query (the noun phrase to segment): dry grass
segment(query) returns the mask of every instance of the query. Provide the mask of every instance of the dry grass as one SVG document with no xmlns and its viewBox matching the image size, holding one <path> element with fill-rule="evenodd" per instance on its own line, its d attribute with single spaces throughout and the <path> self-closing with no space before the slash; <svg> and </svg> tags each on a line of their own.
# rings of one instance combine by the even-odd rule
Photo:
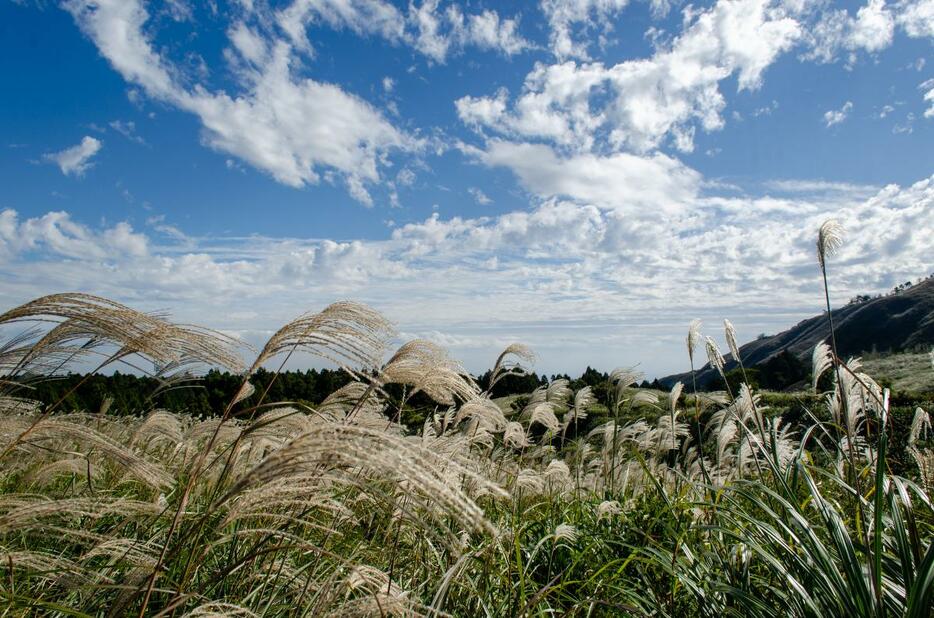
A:
<svg viewBox="0 0 934 618">
<path fill-rule="evenodd" d="M 926 616 L 934 596 L 934 515 L 930 499 L 932 467 L 929 415 L 918 410 L 907 441 L 920 483 L 887 473 L 888 396 L 855 361 L 841 362 L 826 345 L 814 352 L 815 373 L 832 373 L 833 385 L 809 423 L 792 427 L 771 416 L 751 388 L 703 396 L 678 383 L 668 394 L 633 388 L 642 376 L 627 368 L 612 372 L 607 421 L 580 433 L 595 398 L 589 388 L 573 391 L 566 380 L 556 380 L 529 393 L 521 411 L 490 398 L 443 349 L 424 341 L 407 342 L 385 361 L 392 326 L 361 304 L 339 303 L 299 318 L 276 333 L 244 372 L 242 385 L 215 419 L 198 419 L 154 409 L 144 417 L 62 413 L 30 402 L 20 387 L 35 370 L 63 370 L 108 342 L 115 351 L 102 355 L 105 364 L 134 356 L 159 366 L 197 362 L 238 366 L 235 343 L 206 329 L 177 325 L 99 298 L 73 294 L 46 297 L 0 315 L 0 323 L 40 324 L 0 349 L 6 391 L 0 410 L 0 605 L 5 615 L 353 616 L 530 615 L 772 615 L 778 606 L 789 615 Z M 312 410 L 267 403 L 234 416 L 235 404 L 252 391 L 251 372 L 303 350 L 338 363 L 356 378 Z M 410 433 L 398 421 L 407 399 L 419 392 L 437 402 L 421 431 Z M 532 352 L 512 345 L 494 361 L 493 382 L 523 370 Z M 690 361 L 701 344 L 715 367 L 722 363 L 721 352 L 695 321 L 687 332 Z M 822 272 L 841 235 L 833 225 L 822 229 L 818 247 Z M 727 342 L 736 355 L 736 332 L 727 321 Z"/>
<path fill-rule="evenodd" d="M 934 392 L 934 370 L 930 353 L 918 352 L 908 352 L 884 355 L 870 355 L 863 358 L 863 366 L 868 374 L 875 376 L 879 381 L 885 381 L 891 384 L 891 388 L 895 391 L 924 392 Z"/>
</svg>

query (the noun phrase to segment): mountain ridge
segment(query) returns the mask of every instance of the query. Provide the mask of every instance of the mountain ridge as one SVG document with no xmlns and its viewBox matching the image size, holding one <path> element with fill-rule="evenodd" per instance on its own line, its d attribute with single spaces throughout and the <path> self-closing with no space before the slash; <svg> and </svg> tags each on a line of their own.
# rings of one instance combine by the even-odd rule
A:
<svg viewBox="0 0 934 618">
<path fill-rule="evenodd" d="M 915 285 L 897 288 L 896 292 L 888 295 L 854 302 L 832 310 L 839 354 L 844 358 L 872 351 L 883 352 L 899 352 L 925 345 L 934 345 L 934 277 L 928 277 Z M 825 311 L 819 315 L 803 320 L 786 330 L 774 335 L 761 337 L 740 346 L 740 355 L 747 368 L 758 366 L 786 351 L 810 365 L 810 353 L 816 345 L 830 336 Z M 705 387 L 718 378 L 718 372 L 708 363 L 694 373 L 698 386 Z M 679 381 L 687 383 L 691 381 L 690 371 L 658 378 L 661 384 L 668 387 Z M 738 366 L 730 354 L 726 356 L 725 372 Z"/>
</svg>

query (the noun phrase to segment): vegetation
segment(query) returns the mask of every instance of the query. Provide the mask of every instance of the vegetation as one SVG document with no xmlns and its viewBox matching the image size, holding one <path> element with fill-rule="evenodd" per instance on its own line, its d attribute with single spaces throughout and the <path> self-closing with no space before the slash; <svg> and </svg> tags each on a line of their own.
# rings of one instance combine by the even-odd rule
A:
<svg viewBox="0 0 934 618">
<path fill-rule="evenodd" d="M 537 378 L 530 393 L 497 406 L 507 380 L 522 384 L 531 352 L 519 344 L 506 348 L 483 378 L 475 381 L 443 350 L 425 340 L 406 343 L 383 362 L 392 327 L 367 307 L 342 302 L 300 317 L 278 331 L 244 368 L 235 341 L 211 331 L 169 322 L 100 298 L 70 293 L 41 298 L 0 315 L 0 325 L 35 324 L 0 347 L 0 461 L 0 602 L 7 615 L 97 616 L 546 615 L 773 616 L 777 609 L 794 616 L 929 616 L 934 598 L 934 454 L 928 414 L 922 409 L 904 411 L 854 360 L 838 358 L 834 337 L 814 348 L 809 397 L 796 399 L 795 414 L 770 411 L 770 395 L 757 393 L 745 367 L 727 377 L 722 354 L 696 321 L 688 328 L 687 349 L 691 366 L 702 350 L 720 373 L 726 390 L 707 394 L 679 382 L 667 393 L 638 387 L 642 376 L 620 368 L 592 385 Z M 153 389 L 169 394 L 201 364 L 225 367 L 240 377 L 236 384 L 208 373 L 210 418 L 152 409 L 144 416 L 113 414 L 116 401 L 89 412 L 67 411 L 70 398 L 95 380 L 93 373 L 59 382 L 55 402 L 35 401 L 46 380 L 90 358 L 102 369 L 120 361 L 151 372 Z M 284 403 L 276 398 L 282 373 L 259 369 L 300 351 L 310 352 L 342 368 L 345 378 L 316 372 L 308 399 Z M 840 237 L 830 222 L 819 231 L 818 253 L 821 272 Z M 732 325 L 725 323 L 732 358 L 742 361 Z M 316 389 L 331 379 L 334 390 L 318 402 Z"/>
<path fill-rule="evenodd" d="M 863 362 L 867 372 L 874 376 L 878 376 L 878 381 L 896 392 L 904 392 L 927 393 L 927 397 L 934 397 L 934 374 L 931 370 L 933 360 L 930 351 L 920 351 L 888 355 L 871 354 L 864 356 Z"/>
</svg>

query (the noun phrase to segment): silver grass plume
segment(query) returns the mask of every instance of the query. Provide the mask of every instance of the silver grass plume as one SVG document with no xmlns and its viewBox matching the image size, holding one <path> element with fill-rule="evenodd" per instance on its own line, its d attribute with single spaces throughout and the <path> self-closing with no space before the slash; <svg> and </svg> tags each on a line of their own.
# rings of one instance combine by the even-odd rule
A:
<svg viewBox="0 0 934 618">
<path fill-rule="evenodd" d="M 563 523 L 558 525 L 552 535 L 555 543 L 563 542 L 562 541 L 573 544 L 577 540 L 579 533 L 576 527 L 567 523 Z"/>
<path fill-rule="evenodd" d="M 718 371 L 722 378 L 724 375 L 724 367 L 725 361 L 715 341 L 711 337 L 707 336 L 705 339 L 705 345 L 706 351 L 710 365 Z"/>
<path fill-rule="evenodd" d="M 510 448 L 522 448 L 529 445 L 529 441 L 525 429 L 521 423 L 513 421 L 506 424 L 503 434 L 503 441 L 504 445 Z"/>
<path fill-rule="evenodd" d="M 26 417 L 4 419 L 5 436 L 0 435 L 0 439 L 13 438 L 9 443 L 0 445 L 23 452 L 32 453 L 54 442 L 69 440 L 82 447 L 101 453 L 111 460 L 121 465 L 127 472 L 138 480 L 156 489 L 167 487 L 172 484 L 172 477 L 160 466 L 146 460 L 112 438 L 84 424 L 55 417 L 41 417 L 37 420 Z M 18 437 L 29 429 L 31 433 L 28 441 L 17 445 Z M 14 426 L 16 431 L 8 433 Z"/>
<path fill-rule="evenodd" d="M 362 592 L 363 596 L 358 599 L 348 607 L 339 608 L 342 615 L 403 616 L 420 615 L 418 603 L 409 598 L 409 593 L 393 582 L 387 574 L 371 566 L 363 565 L 354 568 L 346 580 L 346 585 L 351 591 Z"/>
<path fill-rule="evenodd" d="M 242 384 L 238 392 L 234 398 L 231 405 L 236 405 L 254 394 L 256 390 L 254 385 L 247 379 Z"/>
<path fill-rule="evenodd" d="M 534 352 L 528 347 L 522 344 L 514 343 L 506 347 L 496 360 L 491 374 L 489 390 L 500 380 L 507 375 L 511 374 L 522 375 L 528 373 L 521 363 L 524 362 L 529 365 L 534 364 L 535 358 Z"/>
<path fill-rule="evenodd" d="M 928 413 L 920 407 L 917 407 L 914 414 L 910 429 L 908 441 L 908 446 L 914 446 L 918 439 L 924 435 L 926 436 L 927 432 L 931 430 L 931 419 Z"/>
<path fill-rule="evenodd" d="M 694 352 L 700 342 L 701 336 L 700 330 L 702 325 L 701 319 L 694 318 L 690 323 L 688 333 L 686 340 L 687 348 L 690 361 L 693 365 L 693 358 Z"/>
<path fill-rule="evenodd" d="M 381 380 L 384 384 L 389 383 L 406 384 L 412 387 L 411 395 L 422 391 L 435 401 L 447 405 L 453 405 L 456 398 L 465 401 L 475 398 L 479 393 L 479 389 L 460 364 L 452 359 L 442 347 L 429 341 L 421 340 L 414 340 L 402 345 L 381 370 Z"/>
<path fill-rule="evenodd" d="M 823 341 L 816 345 L 812 353 L 812 387 L 816 392 L 818 383 L 822 375 L 833 366 L 833 356 L 831 347 L 827 343 Z"/>
<path fill-rule="evenodd" d="M 598 521 L 620 514 L 622 510 L 618 501 L 614 500 L 609 500 L 601 502 L 597 507 L 596 512 Z"/>
<path fill-rule="evenodd" d="M 826 220 L 820 227 L 818 235 L 817 246 L 817 256 L 821 269 L 825 267 L 827 257 L 834 255 L 843 243 L 843 226 L 836 220 L 831 218 Z"/>
<path fill-rule="evenodd" d="M 285 325 L 269 339 L 249 370 L 250 375 L 268 359 L 281 353 L 297 350 L 308 352 L 348 370 L 376 368 L 382 359 L 386 346 L 394 331 L 391 323 L 374 310 L 362 304 L 344 301 L 331 304 L 320 312 L 305 314 Z"/>
<path fill-rule="evenodd" d="M 579 421 L 587 418 L 587 409 L 595 403 L 596 399 L 590 386 L 585 386 L 575 393 L 573 405 L 565 419 L 565 425 L 575 420 Z"/>
<path fill-rule="evenodd" d="M 25 321 L 57 323 L 57 325 L 37 346 L 59 349 L 64 345 L 79 341 L 109 341 L 121 346 L 114 358 L 137 354 L 146 356 L 158 364 L 170 364 L 189 359 L 238 371 L 242 370 L 242 361 L 235 348 L 240 342 L 218 332 L 194 326 L 171 324 L 159 316 L 140 312 L 105 298 L 75 293 L 67 293 L 42 297 L 0 314 L 0 325 Z"/>
<path fill-rule="evenodd" d="M 569 380 L 563 378 L 559 378 L 549 383 L 546 390 L 546 400 L 558 406 L 564 406 L 571 395 L 571 390 L 569 387 Z"/>
<path fill-rule="evenodd" d="M 670 412 L 673 416 L 677 411 L 677 404 L 683 391 L 684 385 L 679 381 L 672 387 L 668 398 Z"/>
<path fill-rule="evenodd" d="M 554 411 L 555 405 L 550 402 L 542 402 L 535 405 L 532 409 L 530 415 L 530 426 L 536 424 L 544 426 L 549 433 L 554 434 L 558 433 L 561 429 L 561 425 Z"/>
<path fill-rule="evenodd" d="M 482 510 L 460 488 L 461 479 L 466 479 L 492 493 L 504 494 L 503 490 L 488 481 L 482 476 L 455 461 L 398 436 L 376 429 L 335 422 L 321 422 L 269 455 L 255 467 L 241 476 L 228 491 L 222 502 L 232 500 L 244 490 L 298 474 L 325 469 L 344 469 L 355 470 L 396 482 L 405 482 L 410 488 L 408 499 L 416 504 L 421 504 L 427 513 L 455 519 L 466 530 L 495 532 Z"/>
<path fill-rule="evenodd" d="M 740 362 L 740 356 L 739 347 L 737 341 L 735 328 L 729 319 L 724 319 L 725 337 L 733 358 L 733 361 Z"/>
<path fill-rule="evenodd" d="M 469 419 L 477 421 L 479 427 L 492 432 L 498 432 L 503 431 L 507 423 L 507 421 L 502 411 L 498 405 L 487 397 L 480 397 L 478 396 L 461 405 L 454 418 L 454 424 L 458 424 L 464 420 Z"/>
</svg>

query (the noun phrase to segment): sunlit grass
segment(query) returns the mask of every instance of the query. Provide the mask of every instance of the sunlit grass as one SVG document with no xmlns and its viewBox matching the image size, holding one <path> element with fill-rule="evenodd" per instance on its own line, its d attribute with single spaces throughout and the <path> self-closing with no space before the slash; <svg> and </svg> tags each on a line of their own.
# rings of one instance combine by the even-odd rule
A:
<svg viewBox="0 0 934 618">
<path fill-rule="evenodd" d="M 807 400 L 803 421 L 785 422 L 745 383 L 731 392 L 703 394 L 679 383 L 668 393 L 635 388 L 642 376 L 626 368 L 611 373 L 607 405 L 596 405 L 589 389 L 574 390 L 558 379 L 520 398 L 494 402 L 444 350 L 424 341 L 409 342 L 390 355 L 391 326 L 376 311 L 343 302 L 285 325 L 255 357 L 228 406 L 209 419 L 153 410 L 143 417 L 114 415 L 114 409 L 70 414 L 29 400 L 29 384 L 91 358 L 100 368 L 122 361 L 157 375 L 166 389 L 198 364 L 238 366 L 237 342 L 203 329 L 180 326 L 95 297 L 57 294 L 0 315 L 0 325 L 39 324 L 0 348 L 3 396 L 0 400 L 0 592 L 5 615 L 344 616 L 348 615 L 811 616 L 929 616 L 934 592 L 931 419 L 917 410 L 903 441 L 915 465 L 904 477 L 890 472 L 893 431 L 888 395 L 854 360 L 837 359 L 833 346 L 821 346 L 814 355 L 815 379 L 828 375 L 829 390 Z M 265 400 L 271 384 L 250 382 L 257 366 L 283 362 L 295 352 L 312 353 L 346 368 L 355 379 L 315 407 Z M 530 360 L 529 350 L 515 345 L 495 360 L 489 388 Z M 704 351 L 712 366 L 722 366 L 719 349 L 692 323 L 687 342 L 692 367 Z M 416 395 L 437 402 L 421 429 L 412 432 L 400 421 Z M 828 248 L 819 246 L 819 263 L 826 276 Z M 738 356 L 735 334 L 727 323 L 727 342 Z M 839 236 L 823 229 L 822 243 Z"/>
</svg>

